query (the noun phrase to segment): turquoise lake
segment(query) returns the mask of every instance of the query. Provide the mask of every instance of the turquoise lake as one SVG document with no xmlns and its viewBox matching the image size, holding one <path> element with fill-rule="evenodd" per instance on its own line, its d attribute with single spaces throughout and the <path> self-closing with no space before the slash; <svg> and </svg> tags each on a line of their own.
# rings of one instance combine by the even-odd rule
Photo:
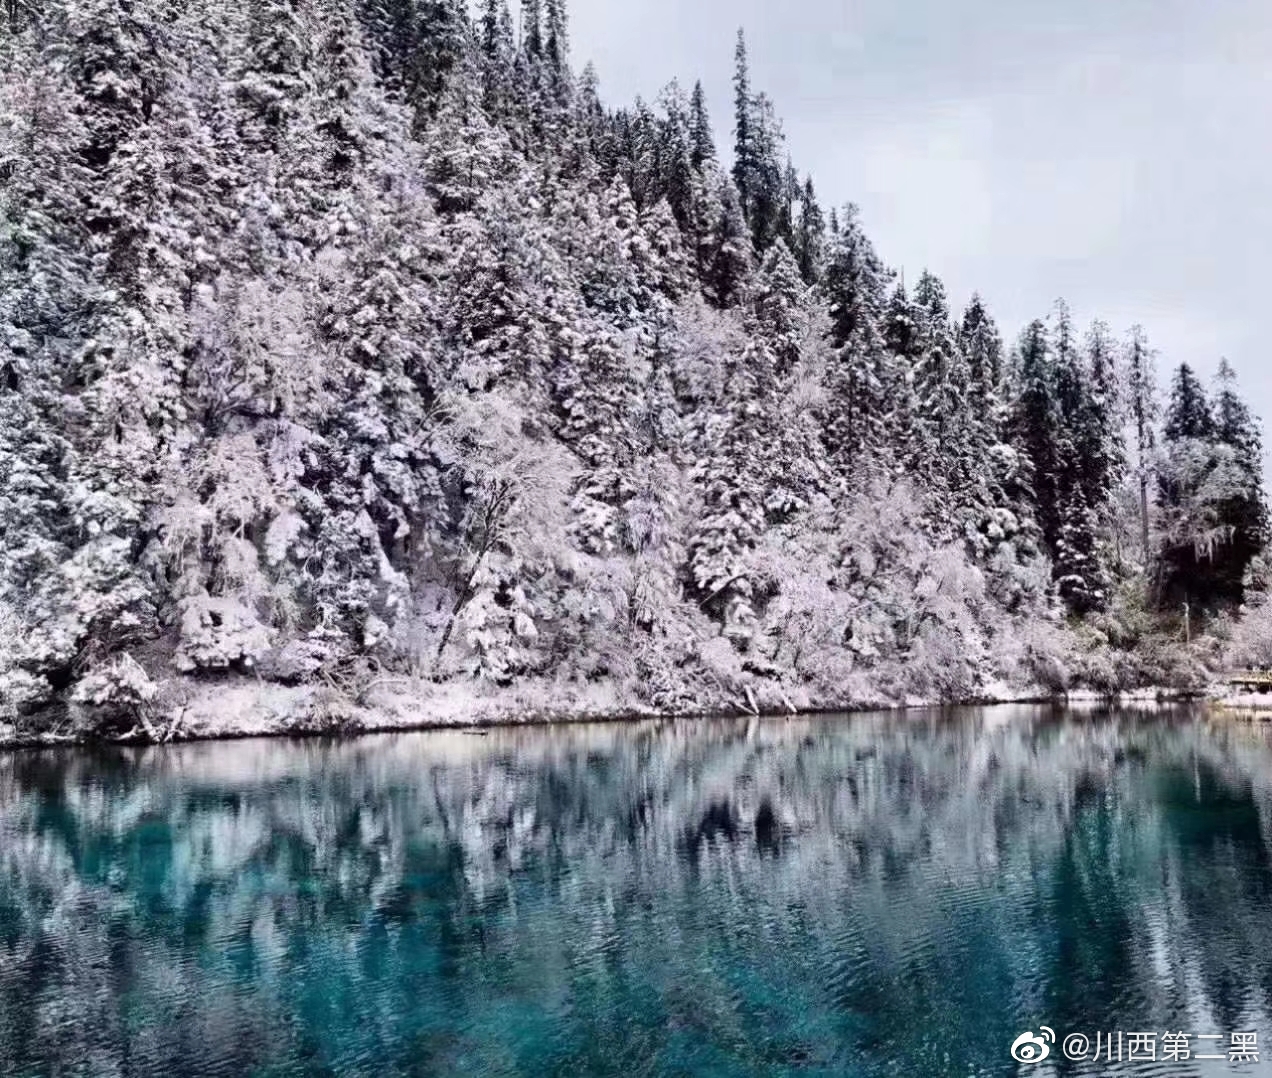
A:
<svg viewBox="0 0 1272 1078">
<path fill-rule="evenodd" d="M 1272 1075 L 1272 737 L 1262 727 L 1219 722 L 1200 709 L 1067 711 L 1046 706 L 781 720 L 689 721 L 385 735 L 342 741 L 253 740 L 151 748 L 0 753 L 0 1075 L 667 1076 Z M 1067 1058 L 1066 1037 L 1123 1034 L 1121 1061 Z M 1041 1063 L 1013 1060 L 1012 1045 L 1027 1032 L 1048 1049 Z M 1164 1034 L 1188 1034 L 1190 1057 L 1166 1059 Z"/>
</svg>

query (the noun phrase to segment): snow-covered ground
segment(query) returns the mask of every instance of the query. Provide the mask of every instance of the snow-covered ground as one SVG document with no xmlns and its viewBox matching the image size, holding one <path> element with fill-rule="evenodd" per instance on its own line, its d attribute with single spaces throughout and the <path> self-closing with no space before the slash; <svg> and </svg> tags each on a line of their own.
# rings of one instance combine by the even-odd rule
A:
<svg viewBox="0 0 1272 1078">
<path fill-rule="evenodd" d="M 241 680 L 183 684 L 179 704 L 123 735 L 126 740 L 176 741 L 318 734 L 353 736 L 357 734 L 405 730 L 730 715 L 745 718 L 748 712 L 706 701 L 701 707 L 675 711 L 655 710 L 608 682 L 566 685 L 545 680 L 502 689 L 455 682 L 441 684 L 390 678 L 366 691 L 358 702 L 321 685 L 282 686 L 245 678 Z M 760 708 L 764 714 L 921 709 L 951 704 L 990 705 L 1058 700 L 1080 709 L 1110 704 L 1155 704 L 1180 697 L 1169 689 L 1148 689 L 1109 696 L 1082 690 L 1056 696 L 1039 687 L 1020 689 L 1001 683 L 988 686 L 972 700 L 948 701 L 911 696 L 895 701 L 878 694 L 801 702 L 805 705 L 786 709 Z M 0 749 L 35 744 L 71 744 L 83 739 L 68 721 L 39 734 L 28 734 L 12 724 L 0 724 Z M 1272 696 L 1232 696 L 1216 698 L 1226 709 L 1261 710 L 1272 718 Z"/>
<path fill-rule="evenodd" d="M 1241 718 L 1257 721 L 1272 721 L 1272 693 L 1255 693 L 1222 688 L 1218 688 L 1211 696 L 1212 702 L 1220 709 Z"/>
</svg>

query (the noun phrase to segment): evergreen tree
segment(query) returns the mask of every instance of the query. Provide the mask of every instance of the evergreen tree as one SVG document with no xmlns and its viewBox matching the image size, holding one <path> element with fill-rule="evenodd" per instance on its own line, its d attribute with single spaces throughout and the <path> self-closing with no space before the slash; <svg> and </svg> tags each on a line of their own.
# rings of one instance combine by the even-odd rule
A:
<svg viewBox="0 0 1272 1078">
<path fill-rule="evenodd" d="M 1051 335 L 1057 415 L 1057 436 L 1054 484 L 1058 527 L 1052 538 L 1055 576 L 1060 595 L 1075 613 L 1082 614 L 1101 607 L 1107 598 L 1108 583 L 1098 548 L 1097 513 L 1107 493 L 1101 476 L 1094 482 L 1099 466 L 1098 454 L 1102 452 L 1093 429 L 1095 397 L 1085 360 L 1078 346 L 1068 308 L 1061 300 L 1056 307 Z"/>
<path fill-rule="evenodd" d="M 1127 406 L 1133 431 L 1136 469 L 1140 506 L 1140 532 L 1142 557 L 1146 566 L 1150 556 L 1149 487 L 1152 457 L 1155 446 L 1155 425 L 1158 413 L 1155 365 L 1155 354 L 1150 347 L 1142 327 L 1136 326 L 1131 330 L 1125 352 Z"/>
<path fill-rule="evenodd" d="M 516 57 L 512 18 L 507 0 L 483 0 L 480 18 L 476 27 L 480 58 L 482 89 L 482 104 L 488 116 L 494 119 L 502 119 L 512 114 L 511 98 Z"/>
<path fill-rule="evenodd" d="M 419 73 L 416 66 L 420 37 L 419 13 L 416 0 L 364 0 L 360 9 L 360 16 L 372 45 L 376 72 L 380 79 L 402 97 L 411 97 L 415 92 Z M 497 0 L 485 0 L 486 14 L 483 20 L 484 43 L 493 53 L 497 23 Z M 332 12 L 339 14 L 338 8 Z"/>
<path fill-rule="evenodd" d="M 1116 349 L 1108 328 L 1103 322 L 1095 321 L 1086 336 L 1086 370 L 1087 392 L 1084 408 L 1075 420 L 1075 441 L 1087 501 L 1098 517 L 1107 517 L 1115 491 L 1122 481 L 1126 466 L 1126 451 L 1122 429 L 1120 392 Z"/>
<path fill-rule="evenodd" d="M 756 170 L 756 134 L 754 130 L 754 101 L 751 93 L 749 67 L 744 31 L 739 27 L 735 49 L 735 66 L 733 79 L 734 95 L 734 160 L 732 168 L 732 176 L 744 217 L 748 220 L 753 196 L 751 186 Z"/>
<path fill-rule="evenodd" d="M 620 169 L 628 190 L 638 209 L 654 203 L 663 194 L 658 166 L 659 136 L 659 124 L 648 104 L 638 97 L 625 126 L 625 142 L 621 149 L 622 165 Z"/>
<path fill-rule="evenodd" d="M 765 93 L 752 94 L 745 36 L 739 28 L 735 53 L 734 94 L 734 160 L 732 173 L 744 217 L 749 226 L 753 245 L 758 253 L 763 254 L 779 235 L 790 241 L 792 234 L 786 209 L 788 199 L 787 176 L 781 165 L 783 135 L 771 101 Z"/>
<path fill-rule="evenodd" d="M 785 244 L 779 239 L 770 250 L 761 269 L 756 300 L 758 320 L 774 356 L 776 373 L 780 377 L 790 372 L 800 358 L 805 320 L 803 306 L 807 290 L 794 259 Z"/>
<path fill-rule="evenodd" d="M 1216 582 L 1219 596 L 1228 602 L 1239 603 L 1245 599 L 1247 570 L 1267 543 L 1269 522 L 1267 500 L 1263 482 L 1263 449 L 1259 424 L 1237 391 L 1235 373 L 1228 361 L 1220 360 L 1213 397 L 1214 437 L 1218 444 L 1228 449 L 1236 472 L 1237 489 L 1219 508 L 1219 519 L 1231 529 Z"/>
<path fill-rule="evenodd" d="M 970 458 L 972 447 L 968 419 L 969 375 L 965 357 L 956 344 L 944 286 L 933 274 L 925 271 L 915 286 L 914 303 L 918 316 L 917 356 L 913 369 L 915 420 L 909 457 L 912 467 L 923 473 L 939 477 L 957 489 L 968 486 L 979 465 Z"/>
<path fill-rule="evenodd" d="M 285 0 L 251 0 L 248 9 L 247 39 L 237 89 L 245 110 L 243 139 L 253 149 L 277 153 L 283 149 L 289 133 L 288 128 L 301 104 L 306 101 L 311 83 L 311 53 L 308 33 L 295 6 Z"/>
<path fill-rule="evenodd" d="M 883 337 L 889 350 L 898 362 L 898 366 L 908 381 L 913 382 L 913 366 L 920 353 L 920 326 L 921 312 L 911 300 L 903 280 L 898 278 L 890 294 L 883 317 Z"/>
<path fill-rule="evenodd" d="M 1054 554 L 1054 572 L 1058 593 L 1072 612 L 1081 615 L 1103 608 L 1108 598 L 1108 582 L 1097 545 L 1097 520 L 1081 486 L 1067 490 L 1058 515 L 1060 521 Z"/>
<path fill-rule="evenodd" d="M 706 275 L 704 282 L 707 295 L 721 308 L 736 306 L 745 296 L 752 270 L 752 255 L 748 231 L 736 189 L 727 177 L 720 177 L 718 184 L 718 213 L 708 241 L 709 248 L 706 258 Z"/>
<path fill-rule="evenodd" d="M 502 20 L 502 10 L 508 6 L 500 0 L 482 0 L 481 16 L 479 22 L 482 53 L 487 63 L 507 62 L 509 58 L 501 55 L 500 29 Z"/>
<path fill-rule="evenodd" d="M 417 0 L 418 38 L 415 57 L 417 104 L 430 116 L 436 112 L 438 103 L 451 78 L 467 52 L 470 30 L 465 0 Z"/>
<path fill-rule="evenodd" d="M 540 60 L 544 54 L 543 24 L 541 0 L 524 0 L 521 6 L 522 28 L 522 42 L 526 55 L 535 61 Z"/>
<path fill-rule="evenodd" d="M 996 324 L 987 311 L 979 294 L 973 294 L 959 327 L 959 344 L 967 360 L 969 371 L 971 405 L 978 419 L 992 429 L 999 423 L 996 408 L 1002 381 L 1002 341 Z"/>
<path fill-rule="evenodd" d="M 1198 377 L 1188 364 L 1184 363 L 1179 366 L 1173 376 L 1169 403 L 1162 432 L 1167 441 L 1178 441 L 1186 438 L 1208 440 L 1214 435 L 1214 422 L 1206 392 Z"/>
<path fill-rule="evenodd" d="M 754 98 L 751 108 L 749 174 L 746 179 L 747 200 L 744 204 L 756 251 L 763 254 L 779 236 L 790 239 L 789 216 L 786 212 L 787 195 L 784 172 L 780 164 L 783 135 L 771 101 L 766 94 L 761 93 Z"/>
<path fill-rule="evenodd" d="M 636 493 L 628 480 L 632 470 L 633 422 L 638 390 L 620 338 L 613 331 L 600 331 L 584 344 L 580 355 L 563 355 L 558 362 L 554 388 L 563 414 L 561 437 L 575 449 L 585 466 L 574 491 L 575 531 L 584 550 L 609 557 L 619 551 L 623 542 L 620 509 Z"/>
<path fill-rule="evenodd" d="M 680 227 L 688 234 L 696 233 L 695 179 L 689 111 L 678 83 L 672 82 L 659 96 L 665 116 L 657 128 L 653 169 L 657 176 L 652 195 L 666 199 Z"/>
<path fill-rule="evenodd" d="M 740 355 L 731 355 L 726 359 L 725 409 L 706 416 L 699 437 L 707 448 L 694 469 L 694 478 L 702 493 L 703 511 L 688 545 L 693 589 L 703 607 L 720 618 L 727 636 L 744 649 L 750 646 L 757 624 L 755 583 L 748 569 L 748 559 L 765 525 L 765 475 L 753 448 L 764 443 L 773 413 L 772 398 L 776 383 L 773 357 L 763 343 L 751 340 Z"/>
<path fill-rule="evenodd" d="M 845 467 L 863 452 L 878 448 L 886 416 L 886 388 L 881 377 L 882 343 L 877 332 L 887 274 L 881 261 L 861 227 L 856 206 L 849 205 L 844 208 L 842 226 L 831 242 L 823 285 L 829 306 L 831 355 L 827 374 L 828 412 L 824 432 L 828 453 Z"/>
<path fill-rule="evenodd" d="M 802 276 L 807 283 L 812 284 L 818 281 L 822 272 L 825 253 L 826 222 L 816 197 L 813 181 L 810 175 L 806 180 L 800 196 L 800 211 L 796 227 L 793 253 Z"/>
<path fill-rule="evenodd" d="M 1059 542 L 1062 520 L 1060 512 L 1061 416 L 1053 374 L 1051 344 L 1046 325 L 1036 319 L 1025 330 L 1017 347 L 1015 393 L 1008 419 L 1008 438 L 1027 464 L 1019 482 L 1009 494 L 1015 502 L 1027 504 L 1039 525 L 1047 548 L 1053 551 Z"/>
<path fill-rule="evenodd" d="M 1180 602 L 1209 604 L 1221 599 L 1239 598 L 1239 571 L 1236 596 L 1224 593 L 1233 529 L 1222 513 L 1225 506 L 1240 493 L 1243 478 L 1230 447 L 1217 442 L 1214 414 L 1202 383 L 1186 362 L 1175 370 L 1163 430 L 1165 449 L 1158 476 L 1158 501 L 1162 518 L 1161 550 L 1157 572 L 1158 599 L 1168 607 Z"/>
<path fill-rule="evenodd" d="M 704 92 L 701 81 L 695 83 L 691 98 L 689 126 L 690 138 L 690 156 L 692 167 L 701 172 L 707 163 L 715 161 L 716 153 L 713 135 Z"/>
<path fill-rule="evenodd" d="M 609 124 L 599 97 L 599 79 L 594 65 L 590 63 L 585 67 L 580 80 L 576 103 L 581 137 L 589 155 L 600 168 L 603 175 L 611 175 L 612 162 L 608 160 L 604 149 L 609 133 Z"/>
<path fill-rule="evenodd" d="M 692 263 L 685 247 L 679 226 L 667 200 L 663 198 L 650 210 L 642 214 L 641 222 L 647 241 L 645 245 L 650 253 L 648 287 L 659 294 L 666 305 L 673 303 L 689 292 L 694 286 Z M 669 316 L 664 304 L 662 313 L 665 318 Z M 651 307 L 658 308 L 659 303 L 652 303 Z"/>
<path fill-rule="evenodd" d="M 558 85 L 563 83 L 567 74 L 568 56 L 567 23 L 565 0 L 547 0 L 544 48 L 546 59 Z"/>
</svg>

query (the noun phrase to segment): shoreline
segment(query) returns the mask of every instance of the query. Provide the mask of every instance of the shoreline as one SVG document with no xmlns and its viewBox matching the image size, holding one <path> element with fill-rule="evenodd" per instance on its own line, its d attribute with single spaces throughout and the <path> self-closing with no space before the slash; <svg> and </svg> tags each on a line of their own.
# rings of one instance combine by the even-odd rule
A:
<svg viewBox="0 0 1272 1078">
<path fill-rule="evenodd" d="M 992 692 L 960 700 L 807 700 L 806 705 L 738 707 L 734 701 L 709 701 L 681 709 L 657 709 L 624 696 L 608 685 L 562 687 L 535 683 L 485 693 L 462 683 L 429 684 L 428 691 L 381 693 L 359 702 L 319 685 L 284 686 L 245 679 L 237 684 L 204 683 L 185 686 L 191 695 L 160 717 L 142 720 L 130 730 L 110 733 L 71 728 L 69 715 L 51 730 L 27 733 L 0 723 L 0 752 L 109 745 L 145 747 L 198 741 L 322 737 L 351 738 L 371 734 L 541 726 L 699 719 L 765 719 L 1011 705 L 1108 706 L 1135 704 L 1150 706 L 1204 700 L 1251 721 L 1272 718 L 1272 697 L 1261 702 L 1204 691 L 1188 691 L 1151 687 L 1108 694 L 1085 689 L 1053 694 L 1038 687 Z"/>
</svg>

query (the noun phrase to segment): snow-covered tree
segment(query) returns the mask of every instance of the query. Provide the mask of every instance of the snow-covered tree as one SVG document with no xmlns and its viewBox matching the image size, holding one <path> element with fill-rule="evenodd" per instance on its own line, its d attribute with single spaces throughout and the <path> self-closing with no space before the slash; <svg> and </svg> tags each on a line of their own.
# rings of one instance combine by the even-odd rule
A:
<svg viewBox="0 0 1272 1078">
<path fill-rule="evenodd" d="M 1092 623 L 1134 567 L 1114 556 L 1126 527 L 1122 426 L 1129 422 L 1141 491 L 1161 477 L 1152 561 L 1166 597 L 1186 585 L 1195 601 L 1230 606 L 1255 593 L 1267 523 L 1258 428 L 1225 366 L 1208 404 L 1195 378 L 1178 385 L 1158 459 L 1150 350 L 1136 330 L 1120 366 L 1104 326 L 1078 342 L 1067 314 L 1029 325 L 1011 356 L 979 296 L 956 322 L 938 277 L 894 281 L 853 205 L 824 215 L 813 184 L 788 156 L 773 101 L 753 86 L 744 37 L 736 42 L 732 161 L 720 160 L 702 83 L 610 109 L 595 69 L 572 71 L 564 0 L 528 0 L 514 13 L 502 0 L 258 0 L 190 6 L 153 0 L 49 0 L 7 6 L 0 31 L 0 712 L 6 720 L 57 701 L 124 734 L 171 695 L 165 680 L 242 675 L 354 685 L 387 674 L 614 681 L 647 702 L 783 706 L 835 688 L 957 694 L 1007 671 L 1051 669 L 1014 646 L 1030 617 L 1050 619 L 1054 592 Z"/>
</svg>

